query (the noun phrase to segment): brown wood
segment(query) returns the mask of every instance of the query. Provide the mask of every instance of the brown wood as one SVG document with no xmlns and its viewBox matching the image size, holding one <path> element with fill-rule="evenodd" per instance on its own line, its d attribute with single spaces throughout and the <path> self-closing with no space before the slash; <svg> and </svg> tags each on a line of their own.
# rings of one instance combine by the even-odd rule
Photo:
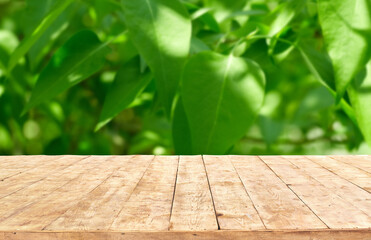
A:
<svg viewBox="0 0 371 240">
<path fill-rule="evenodd" d="M 341 161 L 339 161 L 329 156 L 307 156 L 310 160 L 318 164 L 337 175 L 342 178 L 343 178 L 360 187 L 371 193 L 371 174 L 359 168 L 352 165 L 347 164 Z"/>
<path fill-rule="evenodd" d="M 171 214 L 170 223 L 170 230 L 180 231 L 183 230 L 217 230 L 218 226 L 215 215 L 212 198 L 203 163 L 202 156 L 180 156 L 175 192 Z"/>
<path fill-rule="evenodd" d="M 262 160 L 276 173 L 279 178 L 283 180 L 296 195 L 325 223 L 329 228 L 354 228 L 358 227 L 362 228 L 366 228 L 371 225 L 371 217 L 352 204 L 352 202 L 347 201 L 339 196 L 336 192 L 331 191 L 324 185 L 317 181 L 310 175 L 309 175 L 303 170 L 294 165 L 283 157 L 278 156 L 270 157 L 264 157 L 263 155 Z M 362 201 L 367 203 L 367 198 Z"/>
<path fill-rule="evenodd" d="M 3 239 L 2 239 L 0 234 L 0 240 L 26 240 L 66 240 L 64 239 L 73 240 L 136 240 L 140 239 L 157 240 L 192 240 L 196 239 L 209 240 L 224 240 L 228 239 L 239 240 L 320 240 L 371 240 L 371 234 L 370 230 L 364 229 L 353 229 L 349 230 L 345 229 L 338 229 L 336 230 L 328 230 L 324 231 L 314 230 L 278 230 L 272 231 L 268 230 L 264 231 L 230 231 L 226 230 L 212 231 L 147 231 L 125 232 L 90 232 L 86 231 L 76 232 L 46 232 L 22 232 L 16 231 L 3 233 L 4 235 Z"/>
<path fill-rule="evenodd" d="M 118 203 L 119 214 L 111 226 L 111 230 L 151 230 L 155 231 L 168 230 L 174 189 L 179 157 L 175 156 L 168 157 L 162 156 L 156 156 L 138 184 L 131 194 L 128 200 Z"/>
<path fill-rule="evenodd" d="M 245 189 L 237 173 L 228 156 L 203 156 L 207 171 L 211 189 L 213 196 L 217 218 L 221 229 L 225 230 L 232 229 L 236 230 L 247 229 L 266 229 L 255 207 Z"/>
<path fill-rule="evenodd" d="M 371 156 L 151 156 L 147 156 L 8 156 L 0 157 L 0 240 L 17 239 L 37 240 L 80 239 L 93 240 L 104 239 L 251 239 L 301 240 L 318 239 L 347 240 L 371 240 Z"/>
<path fill-rule="evenodd" d="M 268 166 L 257 157 L 253 156 L 231 156 L 231 160 L 240 176 L 242 181 L 265 225 L 269 229 L 308 229 L 327 228 L 327 226 L 311 211 L 309 207 L 304 204 L 275 174 Z"/>
</svg>

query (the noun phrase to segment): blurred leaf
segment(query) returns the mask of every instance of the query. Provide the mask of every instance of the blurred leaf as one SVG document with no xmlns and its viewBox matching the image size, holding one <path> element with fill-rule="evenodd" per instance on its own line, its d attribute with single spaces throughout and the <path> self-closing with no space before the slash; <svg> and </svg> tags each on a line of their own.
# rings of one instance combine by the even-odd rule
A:
<svg viewBox="0 0 371 240">
<path fill-rule="evenodd" d="M 184 106 L 182 98 L 178 98 L 174 113 L 172 124 L 172 132 L 173 142 L 176 154 L 192 154 L 192 143 L 190 130 L 188 121 L 187 116 L 184 109 Z"/>
<path fill-rule="evenodd" d="M 368 48 L 370 44 L 366 38 L 356 31 L 356 29 L 371 29 L 371 10 L 366 7 L 370 5 L 369 0 L 318 0 L 318 8 L 319 18 L 325 40 L 327 44 L 328 51 L 333 63 L 337 94 L 337 102 L 344 94 L 348 85 L 357 74 L 365 65 L 369 58 L 367 55 Z"/>
<path fill-rule="evenodd" d="M 280 5 L 276 10 L 276 14 L 277 14 L 273 21 L 270 25 L 270 29 L 268 34 L 269 36 L 273 36 L 280 32 L 284 28 L 288 25 L 295 16 L 304 6 L 306 1 L 304 0 L 289 0 Z"/>
<path fill-rule="evenodd" d="M 0 30 L 0 69 L 2 69 L 4 71 L 8 70 L 6 68 L 6 67 L 8 63 L 10 55 L 16 48 L 19 43 L 17 38 L 12 32 L 5 30 Z"/>
<path fill-rule="evenodd" d="M 231 14 L 236 11 L 240 11 L 246 4 L 246 0 L 232 0 L 234 1 L 226 0 L 204 0 L 205 4 L 205 6 L 212 8 L 215 14 L 216 19 L 220 22 L 221 21 Z"/>
<path fill-rule="evenodd" d="M 349 86 L 348 91 L 350 98 L 352 106 L 354 109 L 359 126 L 367 142 L 371 146 L 371 109 L 370 105 L 371 101 L 371 59 L 367 65 L 365 69 L 357 76 L 355 81 Z"/>
<path fill-rule="evenodd" d="M 191 21 L 186 11 L 181 3 L 176 0 L 139 0 L 135 1 L 129 0 L 122 0 L 127 25 L 133 41 L 141 55 L 154 73 L 154 77 L 156 81 L 159 97 L 169 117 L 173 101 L 179 81 L 184 62 L 189 52 L 191 36 Z"/>
<path fill-rule="evenodd" d="M 8 131 L 4 126 L 0 124 L 0 150 L 8 150 L 8 151 L 13 147 L 13 143 L 10 135 Z"/>
<path fill-rule="evenodd" d="M 203 41 L 196 37 L 192 37 L 191 42 L 190 52 L 191 54 L 195 54 L 203 51 L 207 51 L 211 49 L 203 42 Z"/>
<path fill-rule="evenodd" d="M 40 36 L 40 37 L 32 46 L 29 50 L 28 55 L 31 69 L 34 70 L 37 66 L 41 60 L 48 52 L 55 39 L 68 27 L 71 21 L 69 21 L 70 15 L 74 14 L 74 4 L 71 4 L 72 8 L 68 7 L 54 20 Z M 27 5 L 23 20 L 25 23 L 25 31 L 26 37 L 30 36 L 42 21 L 55 6 L 57 6 L 59 0 L 45 0 L 41 5 L 39 1 L 31 0 L 27 0 Z"/>
<path fill-rule="evenodd" d="M 302 44 L 298 46 L 298 47 L 309 69 L 312 73 L 317 79 L 319 81 L 328 89 L 333 96 L 336 96 L 334 75 L 331 62 L 329 58 L 326 54 L 322 54 L 314 49 L 307 44 Z M 356 125 L 357 123 L 354 112 L 351 106 L 343 99 L 340 100 L 340 105 L 344 111 Z"/>
<path fill-rule="evenodd" d="M 276 121 L 273 119 L 269 117 L 265 116 L 259 116 L 258 121 L 259 119 L 259 126 L 264 139 L 267 144 L 270 145 L 274 143 L 279 137 L 283 130 L 284 126 L 284 124 L 282 122 Z"/>
<path fill-rule="evenodd" d="M 51 10 L 49 14 L 44 18 L 38 26 L 33 32 L 33 33 L 24 39 L 19 46 L 12 55 L 9 61 L 8 70 L 10 72 L 18 62 L 29 50 L 36 42 L 48 28 L 56 19 L 74 0 L 62 0 L 64 1 L 59 1 Z"/>
<path fill-rule="evenodd" d="M 50 62 L 41 73 L 33 90 L 30 100 L 23 111 L 24 113 L 36 105 L 42 102 L 50 99 L 74 85 L 80 82 L 96 72 L 102 67 L 105 62 L 105 56 L 109 51 L 107 43 L 101 43 L 96 35 L 90 31 L 86 30 L 78 33 L 71 37 L 54 55 Z"/>
<path fill-rule="evenodd" d="M 193 153 L 198 154 L 202 153 L 209 154 L 223 154 L 237 141 L 242 137 L 253 122 L 258 111 L 262 104 L 264 95 L 265 81 L 264 74 L 258 65 L 249 60 L 241 58 L 237 58 L 231 55 L 227 57 L 213 52 L 202 52 L 192 57 L 186 65 L 184 72 L 182 86 L 182 97 L 191 132 Z"/>
<path fill-rule="evenodd" d="M 225 20 L 233 18 L 240 16 L 257 16 L 267 14 L 267 11 L 261 10 L 247 10 L 243 11 L 236 11 L 226 17 Z"/>
<path fill-rule="evenodd" d="M 213 31 L 218 32 L 220 31 L 219 26 L 217 22 L 211 13 L 209 13 L 213 10 L 209 8 L 201 8 L 199 9 L 191 15 L 191 19 L 193 20 L 200 19 Z"/>
<path fill-rule="evenodd" d="M 117 47 L 118 48 L 118 52 L 117 53 L 113 53 L 113 55 L 120 55 L 116 57 L 122 58 L 120 60 L 124 63 L 128 61 L 139 54 L 136 48 L 132 42 L 129 36 L 128 37 L 128 32 L 125 32 L 125 33 L 121 35 L 122 36 L 118 38 L 114 41 L 113 42 Z M 113 59 L 114 61 L 116 60 L 114 59 Z"/>
<path fill-rule="evenodd" d="M 112 85 L 111 88 L 107 94 L 101 114 L 99 122 L 96 128 L 96 132 L 110 121 L 119 113 L 123 110 L 129 107 L 133 103 L 136 98 L 144 89 L 152 79 L 152 75 L 148 73 L 144 75 L 141 74 L 140 65 L 140 59 L 141 58 L 137 57 L 130 61 L 120 68 Z"/>
<path fill-rule="evenodd" d="M 335 90 L 335 85 L 334 74 L 331 61 L 329 57 L 325 54 L 319 52 L 310 45 L 307 43 L 300 43 L 299 48 L 300 52 L 309 69 L 312 73 L 322 84 L 328 88 L 328 89 Z"/>
<path fill-rule="evenodd" d="M 97 14 L 97 15 L 98 22 L 101 22 L 105 16 L 112 12 L 119 9 L 120 11 L 121 9 L 121 5 L 118 1 L 112 0 L 94 0 L 93 4 L 92 4 Z"/>
</svg>

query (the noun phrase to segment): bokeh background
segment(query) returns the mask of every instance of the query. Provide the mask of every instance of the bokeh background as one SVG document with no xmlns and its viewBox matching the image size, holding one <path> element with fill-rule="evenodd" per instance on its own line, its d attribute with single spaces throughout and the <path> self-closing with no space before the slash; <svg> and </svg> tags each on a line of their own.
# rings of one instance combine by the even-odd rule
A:
<svg viewBox="0 0 371 240">
<path fill-rule="evenodd" d="M 115 76 L 118 64 L 130 58 L 136 53 L 135 47 L 128 41 L 110 45 L 112 52 L 106 57 L 107 63 L 105 67 L 85 81 L 77 85 L 50 101 L 38 106 L 21 117 L 21 112 L 29 98 L 41 69 L 47 64 L 54 52 L 76 32 L 83 29 L 92 29 L 103 39 L 125 29 L 125 23 L 117 1 L 87 0 L 79 0 L 68 8 L 52 25 L 17 67 L 13 79 L 8 79 L 0 69 L 0 155 L 17 154 L 174 154 L 171 133 L 171 124 L 156 103 L 154 82 L 150 84 L 129 109 L 124 110 L 106 126 L 97 132 L 94 131 L 107 92 Z M 267 82 L 265 102 L 253 126 L 229 153 L 234 154 L 335 154 L 339 153 L 370 154 L 371 152 L 358 128 L 334 101 L 334 97 L 311 73 L 297 50 L 283 44 L 272 53 L 265 39 L 253 41 L 245 54 L 259 63 L 266 73 Z M 5 58 L 11 54 L 25 36 L 29 35 L 38 25 L 52 5 L 53 0 L 0 0 L 0 57 Z M 314 42 L 318 50 L 323 50 L 324 46 L 315 5 L 315 1 L 307 1 L 306 6 L 292 21 L 285 34 L 286 39 L 299 35 Z M 223 32 L 223 27 L 213 29 L 202 19 L 193 19 L 194 33 L 212 49 L 217 45 Z M 280 1 L 251 1 L 251 6 L 264 12 L 254 19 L 264 24 L 278 6 Z M 201 7 L 202 1 L 185 1 Z M 187 8 L 191 15 L 195 11 L 191 8 Z"/>
</svg>

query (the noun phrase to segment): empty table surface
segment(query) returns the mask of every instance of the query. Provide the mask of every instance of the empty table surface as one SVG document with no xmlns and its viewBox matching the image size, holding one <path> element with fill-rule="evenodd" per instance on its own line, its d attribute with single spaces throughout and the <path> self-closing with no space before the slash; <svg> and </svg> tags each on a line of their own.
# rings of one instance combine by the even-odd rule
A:
<svg viewBox="0 0 371 240">
<path fill-rule="evenodd" d="M 0 240 L 11 239 L 116 239 L 286 239 L 340 239 L 344 240 L 371 239 L 371 156 L 186 156 L 168 156 L 135 155 L 131 156 L 0 156 Z"/>
</svg>

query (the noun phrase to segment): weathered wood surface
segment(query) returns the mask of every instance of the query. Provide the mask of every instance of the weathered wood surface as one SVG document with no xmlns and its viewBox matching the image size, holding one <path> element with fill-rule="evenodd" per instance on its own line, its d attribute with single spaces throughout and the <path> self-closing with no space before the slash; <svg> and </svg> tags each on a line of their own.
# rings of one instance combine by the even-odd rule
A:
<svg viewBox="0 0 371 240">
<path fill-rule="evenodd" d="M 0 240 L 11 239 L 49 240 L 60 239 L 250 239 L 275 239 L 279 240 L 302 239 L 371 240 L 371 156 L 2 156 L 0 160 Z"/>
</svg>

